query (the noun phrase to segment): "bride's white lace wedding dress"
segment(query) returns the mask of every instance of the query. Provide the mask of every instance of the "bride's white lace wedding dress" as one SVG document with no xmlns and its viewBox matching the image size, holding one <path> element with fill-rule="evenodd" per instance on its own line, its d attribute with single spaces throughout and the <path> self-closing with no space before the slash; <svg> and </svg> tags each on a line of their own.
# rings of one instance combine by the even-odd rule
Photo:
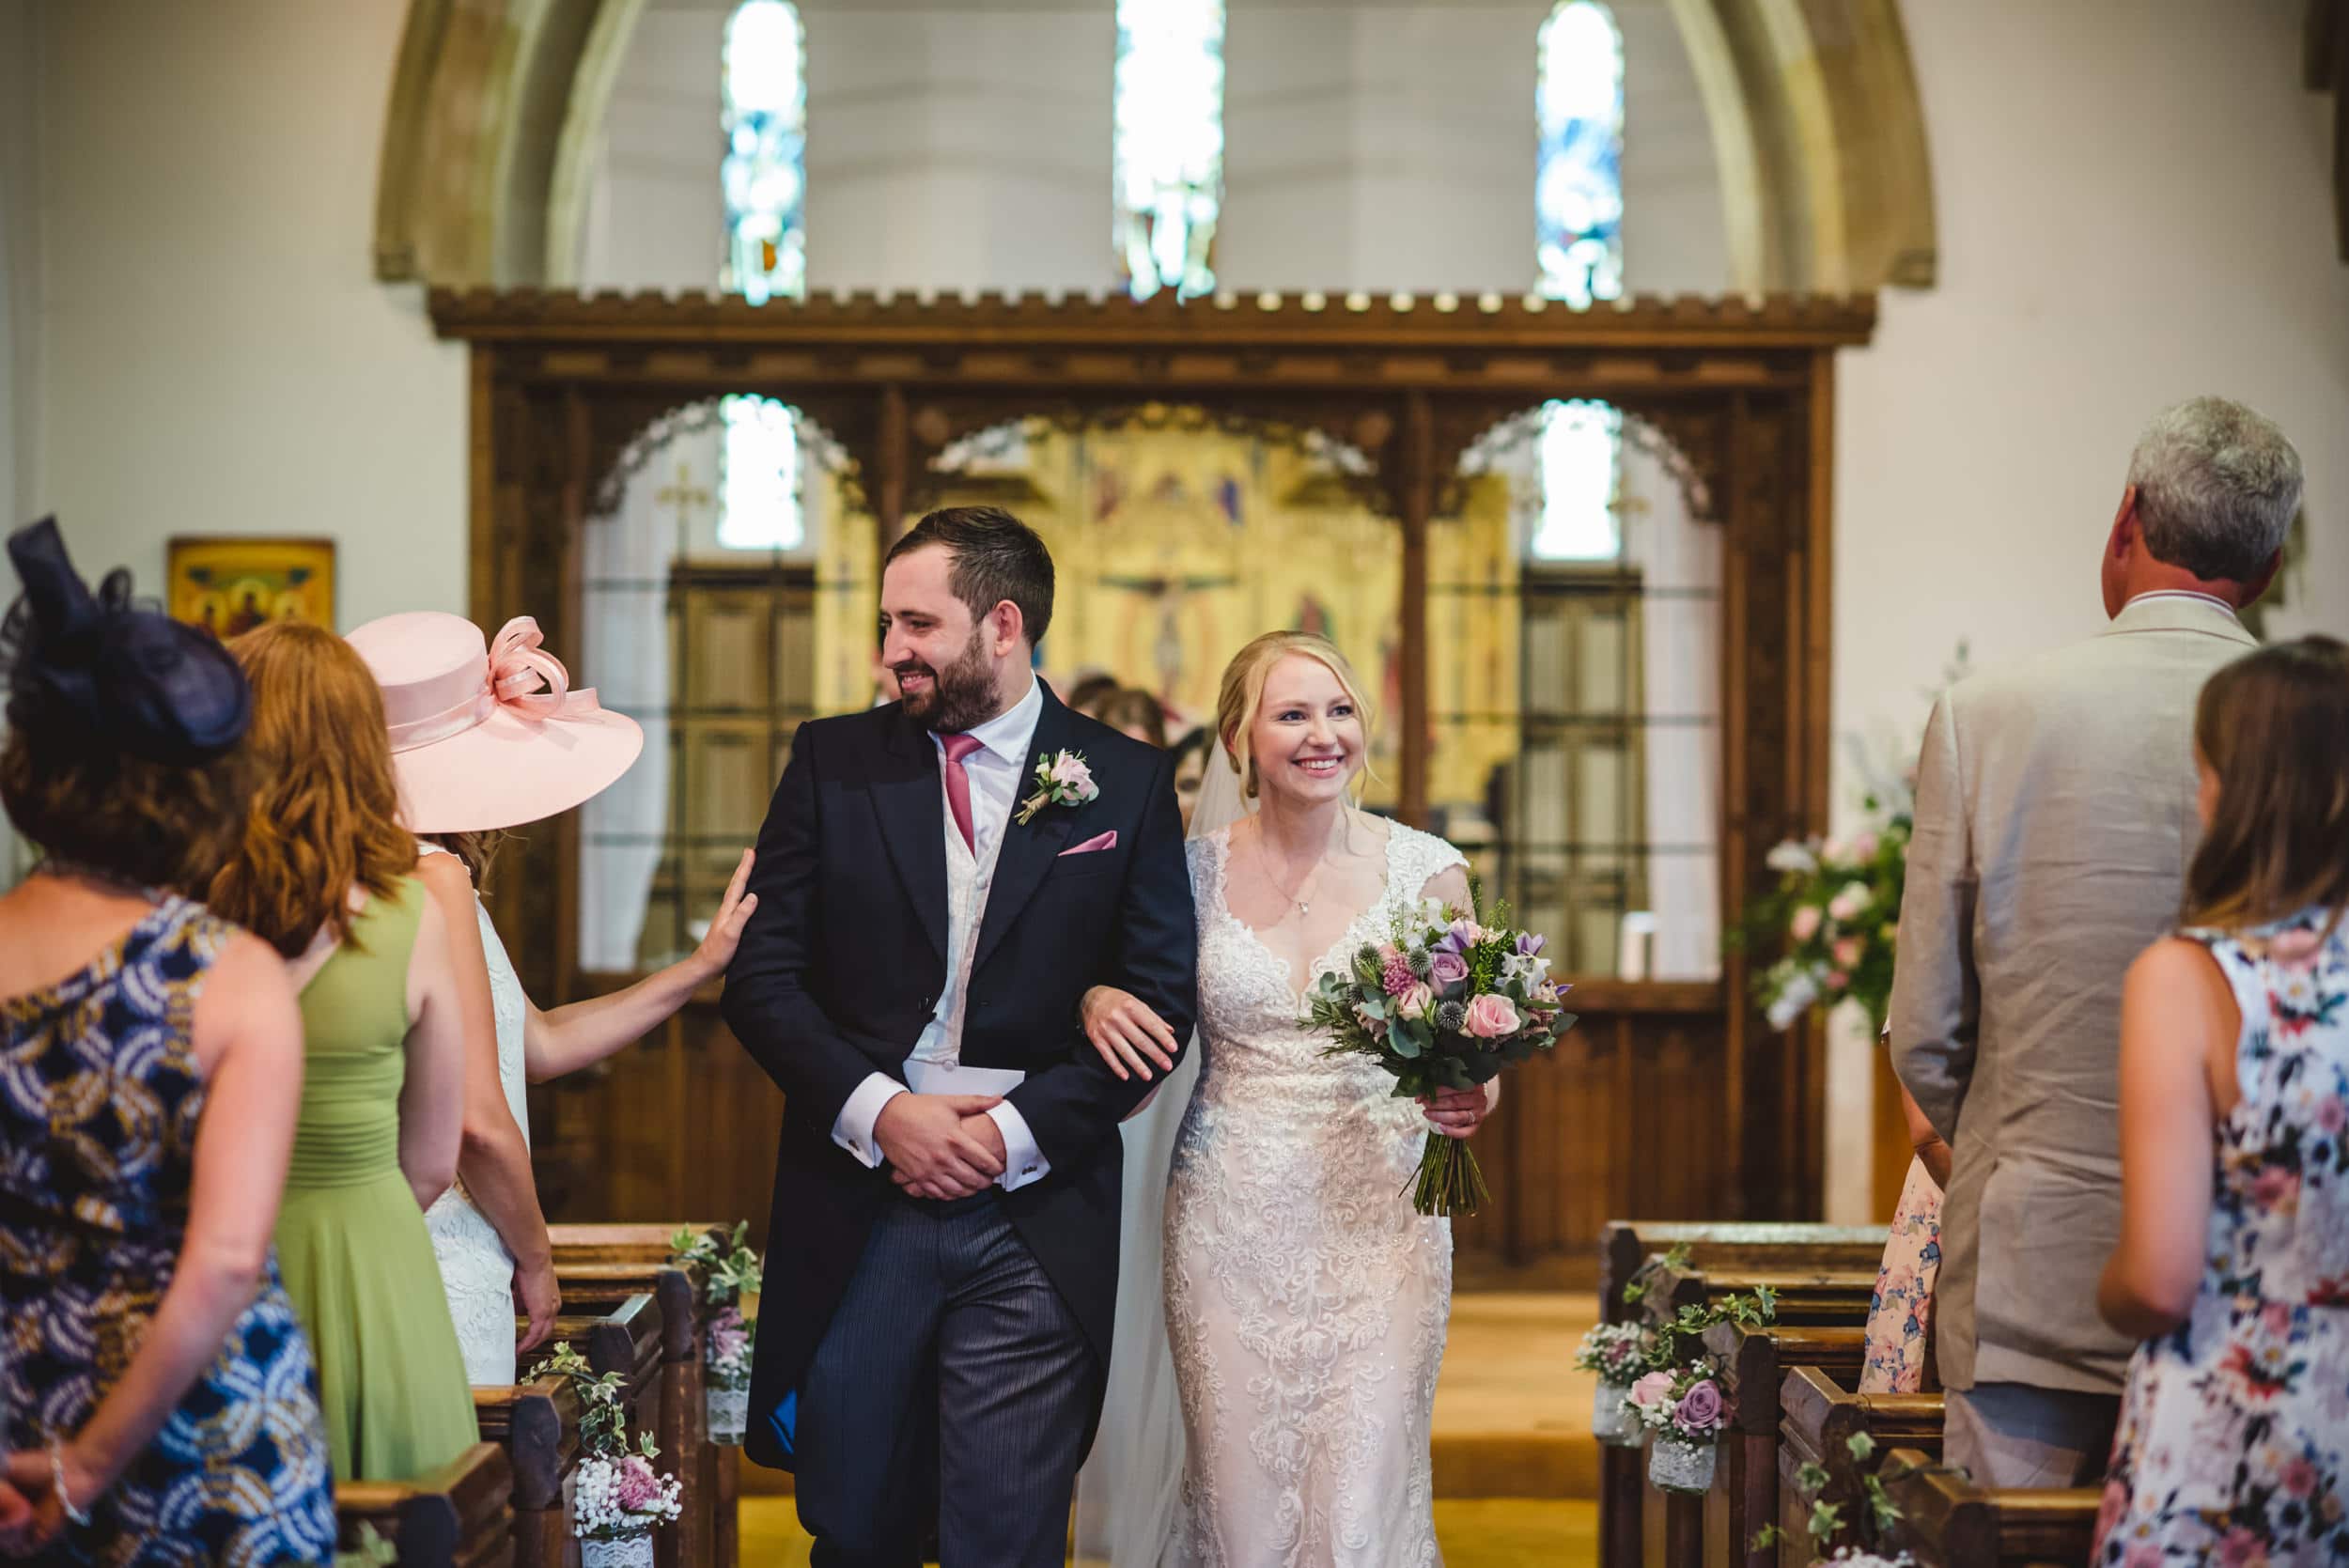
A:
<svg viewBox="0 0 2349 1568">
<path fill-rule="evenodd" d="M 1408 1190 L 1428 1126 L 1416 1102 L 1392 1096 L 1392 1079 L 1361 1059 L 1324 1057 L 1325 1038 L 1303 1024 L 1302 990 L 1421 897 L 1429 879 L 1464 860 L 1445 840 L 1393 823 L 1387 845 L 1386 889 L 1305 976 L 1298 976 L 1226 908 L 1223 890 L 1228 828 L 1190 845 L 1199 933 L 1198 968 L 1203 1068 L 1175 1144 L 1164 1219 L 1166 1312 L 1189 1449 L 1173 1560 L 1190 1565 L 1388 1568 L 1440 1563 L 1432 1520 L 1430 1421 L 1449 1313 L 1452 1265 L 1449 1221 L 1415 1214 Z"/>
<path fill-rule="evenodd" d="M 517 1325 L 513 1282 L 515 1261 L 493 1224 L 470 1200 L 460 1180 L 434 1203 L 425 1214 L 471 1385 L 511 1386 L 517 1379 Z M 476 899 L 475 909 L 489 971 L 502 1088 L 526 1143 L 529 1136 L 524 1054 L 525 994 L 488 913 Z M 428 844 L 427 852 L 447 852 Z"/>
</svg>

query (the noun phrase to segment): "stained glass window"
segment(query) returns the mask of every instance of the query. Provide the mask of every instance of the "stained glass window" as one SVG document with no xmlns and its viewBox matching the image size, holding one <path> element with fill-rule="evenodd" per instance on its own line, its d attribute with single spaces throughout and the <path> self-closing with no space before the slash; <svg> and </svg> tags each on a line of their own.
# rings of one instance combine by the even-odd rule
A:
<svg viewBox="0 0 2349 1568">
<path fill-rule="evenodd" d="M 729 239 L 724 286 L 758 304 L 777 294 L 796 298 L 804 292 L 805 88 L 803 35 L 797 8 L 786 0 L 747 0 L 735 10 L 726 29 L 723 61 L 723 127 L 727 146 L 722 170 Z"/>
<path fill-rule="evenodd" d="M 1536 106 L 1539 134 L 1536 172 L 1537 253 L 1541 293 L 1580 307 L 1621 295 L 1623 194 L 1621 180 L 1624 56 L 1620 33 L 1606 7 L 1594 0 L 1561 0 L 1538 34 Z M 1615 508 L 1620 473 L 1620 420 L 1605 404 L 1553 402 L 1545 407 L 1540 437 L 1541 514 L 1528 549 L 1534 560 L 1609 561 L 1621 557 L 1622 538 Z"/>
<path fill-rule="evenodd" d="M 1221 0 L 1118 0 L 1113 116 L 1114 243 L 1131 295 L 1139 301 L 1169 287 L 1184 299 L 1213 292 L 1212 249 L 1221 197 L 1224 6 Z"/>
<path fill-rule="evenodd" d="M 729 19 L 723 44 L 722 123 L 726 144 L 721 174 L 729 233 L 723 284 L 754 303 L 804 295 L 805 85 L 803 31 L 797 8 L 786 0 L 745 0 Z M 804 524 L 799 490 L 800 457 L 793 413 L 781 402 L 748 396 L 724 399 L 718 541 L 724 549 L 793 550 L 804 543 Z"/>
<path fill-rule="evenodd" d="M 1542 293 L 1579 305 L 1620 296 L 1623 266 L 1621 226 L 1624 208 L 1621 176 L 1624 60 L 1621 36 L 1607 8 L 1594 0 L 1562 0 L 1539 33 L 1536 101 L 1539 133 L 1536 177 L 1537 252 Z"/>
</svg>

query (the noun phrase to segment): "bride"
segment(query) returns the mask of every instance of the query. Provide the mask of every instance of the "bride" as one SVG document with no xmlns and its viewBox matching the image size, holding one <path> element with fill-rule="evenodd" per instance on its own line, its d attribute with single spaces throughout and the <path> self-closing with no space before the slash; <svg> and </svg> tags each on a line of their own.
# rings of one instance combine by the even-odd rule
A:
<svg viewBox="0 0 2349 1568">
<path fill-rule="evenodd" d="M 1142 1117 L 1181 1116 L 1163 1194 L 1163 1313 L 1158 1335 L 1134 1335 L 1158 1280 L 1124 1276 L 1107 1408 L 1120 1417 L 1096 1454 L 1122 1473 L 1081 1478 L 1079 1515 L 1093 1527 L 1080 1553 L 1106 1553 L 1117 1568 L 1276 1562 L 1363 1568 L 1439 1563 L 1432 1519 L 1430 1418 L 1451 1300 L 1449 1221 L 1415 1214 L 1408 1193 L 1426 1126 L 1466 1138 L 1498 1101 L 1498 1082 L 1414 1103 L 1392 1097 L 1392 1080 L 1363 1060 L 1324 1057 L 1324 1039 L 1303 1022 L 1305 991 L 1421 898 L 1469 905 L 1464 858 L 1444 840 L 1366 815 L 1352 804 L 1369 744 L 1359 684 L 1342 653 L 1321 637 L 1281 631 L 1252 641 L 1224 672 L 1216 719 L 1221 748 L 1192 823 L 1190 855 L 1197 912 L 1203 1066 L 1187 1104 L 1147 1106 Z M 1169 1062 L 1164 1024 L 1127 993 L 1101 987 L 1085 998 L 1085 1030 L 1113 1070 L 1151 1076 Z M 1154 1421 L 1149 1392 L 1169 1352 L 1180 1407 L 1181 1486 L 1158 1489 L 1134 1456 L 1175 1448 L 1130 1426 Z M 1128 1234 L 1152 1226 L 1158 1193 L 1148 1170 L 1128 1182 Z"/>
</svg>

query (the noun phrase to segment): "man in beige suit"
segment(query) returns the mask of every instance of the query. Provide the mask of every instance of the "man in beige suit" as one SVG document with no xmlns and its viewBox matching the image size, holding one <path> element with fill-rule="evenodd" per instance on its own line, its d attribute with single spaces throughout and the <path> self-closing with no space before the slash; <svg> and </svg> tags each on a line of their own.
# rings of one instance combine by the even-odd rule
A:
<svg viewBox="0 0 2349 1568">
<path fill-rule="evenodd" d="M 2096 1310 L 2096 1278 L 2119 1233 L 2117 1021 L 2123 972 L 2139 952 L 2173 924 L 2197 832 L 2191 727 L 2198 693 L 2210 674 L 2257 644 L 2234 614 L 2272 581 L 2302 487 L 2298 456 L 2274 424 L 2238 404 L 2204 396 L 2161 414 L 2139 442 L 2102 559 L 2107 629 L 2088 641 L 1960 682 L 1936 705 L 1923 743 L 1889 1030 L 1897 1075 L 1952 1152 L 1934 1316 L 1947 1404 L 1945 1456 L 1985 1485 L 2061 1487 L 2094 1480 L 2106 1464 L 2129 1344 L 2103 1325 Z"/>
</svg>

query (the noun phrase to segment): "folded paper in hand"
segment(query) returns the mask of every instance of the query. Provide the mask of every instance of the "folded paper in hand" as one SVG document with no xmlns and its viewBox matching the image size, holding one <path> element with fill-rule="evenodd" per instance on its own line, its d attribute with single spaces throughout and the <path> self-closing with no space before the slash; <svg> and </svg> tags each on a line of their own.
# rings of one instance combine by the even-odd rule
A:
<svg viewBox="0 0 2349 1568">
<path fill-rule="evenodd" d="M 1003 1095 L 1024 1081 L 1025 1073 L 1018 1070 L 979 1068 L 953 1063 L 910 1061 L 906 1063 L 908 1086 L 914 1094 Z"/>
</svg>

